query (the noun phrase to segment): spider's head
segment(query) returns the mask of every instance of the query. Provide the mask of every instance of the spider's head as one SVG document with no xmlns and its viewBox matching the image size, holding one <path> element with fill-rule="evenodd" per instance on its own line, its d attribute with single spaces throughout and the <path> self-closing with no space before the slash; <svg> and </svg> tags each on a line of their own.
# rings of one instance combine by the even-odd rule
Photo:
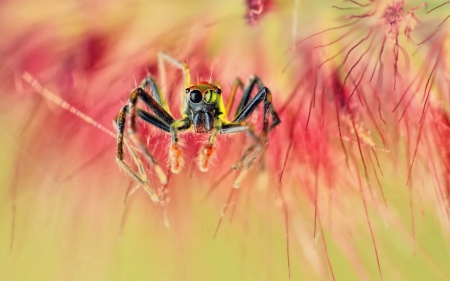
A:
<svg viewBox="0 0 450 281">
<path fill-rule="evenodd" d="M 218 85 L 205 82 L 202 82 L 192 85 L 186 89 L 186 103 L 189 110 L 190 115 L 196 133 L 209 133 L 214 127 L 214 121 L 215 117 L 220 110 L 220 105 L 222 100 L 221 95 L 221 90 Z"/>
</svg>

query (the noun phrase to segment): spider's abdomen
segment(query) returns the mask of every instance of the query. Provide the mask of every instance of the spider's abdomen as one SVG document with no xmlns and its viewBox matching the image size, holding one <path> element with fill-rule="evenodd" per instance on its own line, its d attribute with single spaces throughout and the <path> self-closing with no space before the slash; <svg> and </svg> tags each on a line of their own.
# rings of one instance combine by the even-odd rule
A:
<svg viewBox="0 0 450 281">
<path fill-rule="evenodd" d="M 214 116 L 213 112 L 212 112 L 199 111 L 194 113 L 193 118 L 193 124 L 195 133 L 210 133 L 214 127 Z"/>
</svg>

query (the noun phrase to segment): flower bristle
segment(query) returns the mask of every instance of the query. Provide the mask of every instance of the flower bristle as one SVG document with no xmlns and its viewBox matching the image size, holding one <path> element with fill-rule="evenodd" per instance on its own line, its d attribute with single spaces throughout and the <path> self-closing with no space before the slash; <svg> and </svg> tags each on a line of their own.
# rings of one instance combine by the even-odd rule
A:
<svg viewBox="0 0 450 281">
<path fill-rule="evenodd" d="M 436 148 L 438 156 L 441 160 L 441 164 L 443 168 L 437 175 L 437 181 L 441 182 L 441 189 L 438 196 L 442 201 L 441 203 L 444 210 L 446 214 L 446 219 L 450 219 L 450 170 L 449 166 L 450 156 L 449 146 L 450 136 L 450 120 L 447 112 L 442 108 L 434 106 L 431 106 L 431 114 L 432 122 L 434 125 L 434 137 Z"/>
</svg>

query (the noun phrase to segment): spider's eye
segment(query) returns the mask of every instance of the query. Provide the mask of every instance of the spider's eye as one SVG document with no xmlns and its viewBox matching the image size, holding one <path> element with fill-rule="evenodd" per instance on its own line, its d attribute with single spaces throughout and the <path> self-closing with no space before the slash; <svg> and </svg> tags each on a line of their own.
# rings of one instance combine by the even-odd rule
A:
<svg viewBox="0 0 450 281">
<path fill-rule="evenodd" d="M 190 94 L 190 101 L 193 103 L 199 103 L 202 99 L 203 98 L 201 92 L 198 90 L 193 90 Z"/>
<path fill-rule="evenodd" d="M 219 87 L 217 90 L 217 94 L 221 94 L 221 89 Z"/>
<path fill-rule="evenodd" d="M 189 87 L 188 89 L 187 87 L 185 90 L 185 93 L 189 93 L 190 91 Z"/>
<path fill-rule="evenodd" d="M 206 90 L 204 99 L 206 103 L 214 103 L 217 99 L 217 92 L 213 90 Z"/>
</svg>

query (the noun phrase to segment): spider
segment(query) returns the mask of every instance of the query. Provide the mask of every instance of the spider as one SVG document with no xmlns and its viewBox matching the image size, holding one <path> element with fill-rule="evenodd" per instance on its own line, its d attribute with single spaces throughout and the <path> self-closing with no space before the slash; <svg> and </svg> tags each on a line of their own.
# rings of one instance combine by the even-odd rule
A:
<svg viewBox="0 0 450 281">
<path fill-rule="evenodd" d="M 218 134 L 246 132 L 255 143 L 247 148 L 239 160 L 231 168 L 240 171 L 233 185 L 238 188 L 245 174 L 262 149 L 266 146 L 268 139 L 268 133 L 281 122 L 272 103 L 272 95 L 257 76 L 250 76 L 249 83 L 245 88 L 239 77 L 235 79 L 229 96 L 226 105 L 223 103 L 222 92 L 218 84 L 203 82 L 191 84 L 190 79 L 190 71 L 188 67 L 162 51 L 158 56 L 158 66 L 162 82 L 165 86 L 165 72 L 164 63 L 167 62 L 182 70 L 184 90 L 181 110 L 182 118 L 177 120 L 173 117 L 154 77 L 150 75 L 144 79 L 140 85 L 131 92 L 128 103 L 122 107 L 114 123 L 117 130 L 117 143 L 116 160 L 123 169 L 147 191 L 153 201 L 158 203 L 159 197 L 149 185 L 149 181 L 144 171 L 143 166 L 134 149 L 139 149 L 147 160 L 153 167 L 162 185 L 167 184 L 167 177 L 156 160 L 150 153 L 137 134 L 137 117 L 171 135 L 171 143 L 169 151 L 169 165 L 172 173 L 179 173 L 183 167 L 182 152 L 179 145 L 178 132 L 192 130 L 198 134 L 209 134 L 209 138 L 200 151 L 197 159 L 199 169 L 204 172 L 208 171 L 210 159 L 214 153 L 214 144 Z M 245 122 L 255 110 L 262 101 L 264 108 L 262 131 L 258 136 L 251 124 Z M 235 95 L 238 88 L 243 89 L 243 96 L 239 103 L 234 118 L 230 121 L 228 115 L 234 102 Z M 134 171 L 124 160 L 124 144 L 128 148 L 139 171 Z M 139 99 L 151 109 L 150 113 L 136 106 Z M 129 145 L 124 135 L 126 124 L 128 128 L 127 136 L 135 146 Z M 250 95 L 256 86 L 259 92 L 250 100 Z M 272 117 L 272 123 L 269 127 L 269 113 Z"/>
</svg>

